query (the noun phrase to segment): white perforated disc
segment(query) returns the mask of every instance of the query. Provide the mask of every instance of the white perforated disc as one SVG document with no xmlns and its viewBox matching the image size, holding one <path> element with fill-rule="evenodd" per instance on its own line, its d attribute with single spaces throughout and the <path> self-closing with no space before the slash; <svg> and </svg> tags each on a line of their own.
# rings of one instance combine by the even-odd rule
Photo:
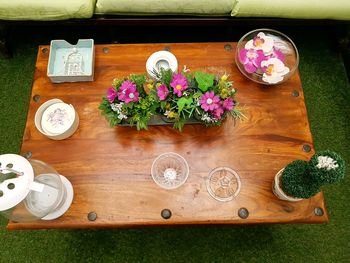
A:
<svg viewBox="0 0 350 263">
<path fill-rule="evenodd" d="M 0 211 L 7 210 L 15 206 L 25 199 L 28 194 L 30 190 L 30 186 L 34 180 L 34 172 L 32 167 L 28 160 L 23 157 L 19 155 L 13 154 L 4 154 L 0 156 L 0 172 L 3 174 L 7 174 L 12 173 L 17 174 L 17 177 L 15 178 L 4 180 L 0 185 Z"/>
</svg>

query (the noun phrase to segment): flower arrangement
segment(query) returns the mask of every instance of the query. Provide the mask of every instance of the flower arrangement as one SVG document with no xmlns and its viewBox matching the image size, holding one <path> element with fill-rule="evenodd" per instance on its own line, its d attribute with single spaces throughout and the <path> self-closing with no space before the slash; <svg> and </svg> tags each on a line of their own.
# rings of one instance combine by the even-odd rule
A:
<svg viewBox="0 0 350 263">
<path fill-rule="evenodd" d="M 280 82 L 292 71 L 286 64 L 286 60 L 284 52 L 293 54 L 293 51 L 287 49 L 291 49 L 290 48 L 287 43 L 283 42 L 280 38 L 273 37 L 272 35 L 268 35 L 263 32 L 258 32 L 256 35 L 254 34 L 252 39 L 249 39 L 245 44 L 243 48 L 239 48 L 238 53 L 238 60 L 242 65 L 244 70 L 249 74 L 255 73 L 262 76 L 261 80 L 266 83 L 271 84 L 275 84 Z M 270 34 L 282 34 L 276 31 L 276 32 Z M 284 41 L 288 41 L 287 39 Z"/>
<path fill-rule="evenodd" d="M 292 162 L 285 167 L 280 177 L 280 188 L 288 197 L 305 199 L 311 197 L 320 191 L 322 186 L 340 181 L 345 175 L 345 162 L 337 153 L 330 151 L 323 151 L 315 154 L 309 161 L 297 160 Z"/>
<path fill-rule="evenodd" d="M 161 115 L 169 122 L 173 122 L 173 127 L 181 131 L 185 123 L 189 120 L 195 118 L 207 126 L 220 125 L 225 118 L 229 115 L 235 119 L 244 117 L 238 107 L 238 103 L 235 99 L 236 90 L 234 88 L 232 82 L 228 80 L 228 75 L 216 76 L 212 74 L 201 72 L 192 73 L 185 67 L 183 71 L 179 73 L 174 73 L 170 70 L 161 69 L 160 72 L 156 72 L 156 79 L 148 79 L 143 75 L 134 75 L 121 79 L 114 79 L 112 87 L 108 88 L 106 96 L 103 98 L 99 108 L 108 120 L 111 126 L 122 124 L 136 125 L 137 130 L 147 129 L 151 117 L 155 115 Z"/>
</svg>

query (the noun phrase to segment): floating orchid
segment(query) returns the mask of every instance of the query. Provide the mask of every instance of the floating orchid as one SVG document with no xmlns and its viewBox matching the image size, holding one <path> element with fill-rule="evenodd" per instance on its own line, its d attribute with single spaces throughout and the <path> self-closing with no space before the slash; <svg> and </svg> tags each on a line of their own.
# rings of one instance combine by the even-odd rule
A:
<svg viewBox="0 0 350 263">
<path fill-rule="evenodd" d="M 274 45 L 274 41 L 272 37 L 266 35 L 262 32 L 260 32 L 252 39 L 248 41 L 245 45 L 245 49 L 247 49 L 262 50 L 267 56 L 272 50 Z"/>
<path fill-rule="evenodd" d="M 248 49 L 241 49 L 239 52 L 239 58 L 240 62 L 244 65 L 245 70 L 249 73 L 253 73 L 261 66 L 261 62 L 266 58 L 262 50 Z"/>
<path fill-rule="evenodd" d="M 283 80 L 285 74 L 286 75 L 290 71 L 288 67 L 286 67 L 282 61 L 276 58 L 271 58 L 269 59 L 261 62 L 261 66 L 264 73 L 263 74 L 262 80 L 266 82 L 271 84 L 275 84 Z"/>
</svg>

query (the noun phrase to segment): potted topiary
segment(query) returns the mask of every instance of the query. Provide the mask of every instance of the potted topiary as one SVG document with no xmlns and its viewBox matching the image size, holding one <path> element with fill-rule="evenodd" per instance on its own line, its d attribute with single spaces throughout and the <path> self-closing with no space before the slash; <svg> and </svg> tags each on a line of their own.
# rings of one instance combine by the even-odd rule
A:
<svg viewBox="0 0 350 263">
<path fill-rule="evenodd" d="M 296 160 L 292 162 L 278 172 L 274 179 L 272 188 L 275 195 L 282 200 L 293 201 L 293 202 L 312 197 L 320 191 L 322 186 L 340 181 L 345 175 L 345 162 L 337 153 L 330 151 L 323 151 L 315 154 L 310 160 L 311 161 Z"/>
</svg>

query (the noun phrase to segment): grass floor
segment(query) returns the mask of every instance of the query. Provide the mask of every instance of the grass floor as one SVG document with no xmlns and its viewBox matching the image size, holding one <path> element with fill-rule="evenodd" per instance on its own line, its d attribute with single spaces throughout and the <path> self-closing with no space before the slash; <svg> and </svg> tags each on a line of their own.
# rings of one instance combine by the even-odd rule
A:
<svg viewBox="0 0 350 263">
<path fill-rule="evenodd" d="M 340 184 L 331 186 L 325 189 L 326 202 L 331 222 L 326 225 L 281 225 L 215 226 L 99 230 L 76 230 L 7 231 L 5 228 L 7 220 L 0 218 L 0 262 L 350 262 L 350 209 L 347 207 L 350 195 L 350 175 L 347 171 L 347 178 Z M 350 89 L 341 58 L 334 50 L 326 35 L 313 32 L 308 34 L 291 32 L 291 37 L 295 40 L 300 52 L 300 71 L 316 150 L 330 149 L 338 152 L 350 164 L 350 150 L 349 146 L 350 130 Z M 48 39 L 33 36 L 16 45 L 14 58 L 10 60 L 0 59 L 0 153 L 19 153 L 30 94 L 38 43 L 47 44 Z"/>
</svg>

